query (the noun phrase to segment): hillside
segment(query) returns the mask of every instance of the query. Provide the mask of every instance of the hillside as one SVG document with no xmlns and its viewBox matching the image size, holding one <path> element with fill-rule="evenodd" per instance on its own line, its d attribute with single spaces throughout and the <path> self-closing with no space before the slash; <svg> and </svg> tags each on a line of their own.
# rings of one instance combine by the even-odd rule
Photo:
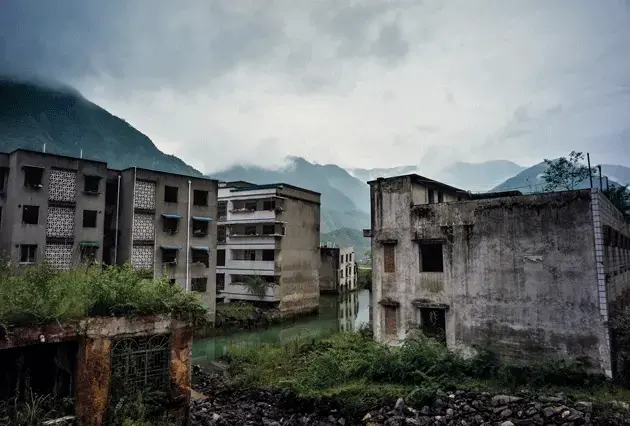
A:
<svg viewBox="0 0 630 426">
<path fill-rule="evenodd" d="M 267 169 L 255 166 L 234 166 L 224 171 L 209 173 L 210 177 L 225 181 L 242 180 L 260 184 L 278 183 L 282 182 L 320 192 L 322 203 L 321 218 L 322 233 L 342 228 L 351 228 L 359 230 L 369 226 L 369 187 L 364 183 L 351 176 L 343 169 L 334 165 L 320 165 L 311 163 L 299 157 L 288 157 L 289 164 L 285 167 L 277 169 Z"/>
<path fill-rule="evenodd" d="M 519 190 L 524 193 L 541 191 L 544 184 L 541 177 L 547 166 L 544 161 L 524 170 L 495 187 L 492 191 Z M 614 183 L 619 183 L 623 185 L 630 184 L 630 167 L 618 165 L 602 165 L 602 176 L 608 176 L 609 184 Z M 579 184 L 579 188 L 587 188 L 591 185 L 588 179 L 587 179 Z M 593 176 L 593 186 L 599 187 L 599 176 Z"/>
<path fill-rule="evenodd" d="M 361 230 L 346 228 L 342 228 L 321 235 L 321 243 L 337 247 L 353 247 L 356 255 L 356 259 L 360 261 L 365 261 L 365 252 L 371 248 L 371 239 L 363 236 L 363 234 Z"/>
<path fill-rule="evenodd" d="M 11 81 L 0 77 L 0 152 L 9 152 L 18 148 L 41 150 L 45 142 L 47 152 L 51 153 L 78 157 L 83 149 L 83 157 L 107 162 L 110 167 L 121 169 L 133 166 L 170 172 L 197 176 L 201 174 L 178 158 L 161 152 L 149 138 L 124 121 L 82 97 L 79 93 L 69 88 L 52 88 L 32 83 Z"/>
</svg>

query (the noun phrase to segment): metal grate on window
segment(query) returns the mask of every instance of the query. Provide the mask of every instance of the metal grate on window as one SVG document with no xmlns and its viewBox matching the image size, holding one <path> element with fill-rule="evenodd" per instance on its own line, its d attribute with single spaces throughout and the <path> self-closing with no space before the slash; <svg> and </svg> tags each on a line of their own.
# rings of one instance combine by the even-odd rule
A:
<svg viewBox="0 0 630 426">
<path fill-rule="evenodd" d="M 120 339 L 114 342 L 111 351 L 111 398 L 114 402 L 127 395 L 135 395 L 149 389 L 162 390 L 168 387 L 169 383 L 170 345 L 170 335 L 154 335 L 145 337 Z"/>
</svg>

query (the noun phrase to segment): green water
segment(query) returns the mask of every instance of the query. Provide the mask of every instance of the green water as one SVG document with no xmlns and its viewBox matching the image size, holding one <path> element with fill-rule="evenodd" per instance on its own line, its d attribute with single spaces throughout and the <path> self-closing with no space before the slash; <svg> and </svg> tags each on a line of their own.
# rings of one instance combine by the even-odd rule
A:
<svg viewBox="0 0 630 426">
<path fill-rule="evenodd" d="M 193 345 L 193 363 L 208 367 L 212 361 L 226 353 L 230 347 L 258 347 L 267 343 L 276 343 L 298 337 L 303 338 L 322 336 L 339 331 L 358 330 L 361 326 L 369 324 L 370 316 L 370 294 L 368 290 L 336 296 L 322 295 L 320 299 L 320 309 L 318 315 L 307 317 L 292 323 L 275 326 L 262 330 L 247 332 L 240 332 L 225 336 L 207 338 L 195 341 Z"/>
</svg>

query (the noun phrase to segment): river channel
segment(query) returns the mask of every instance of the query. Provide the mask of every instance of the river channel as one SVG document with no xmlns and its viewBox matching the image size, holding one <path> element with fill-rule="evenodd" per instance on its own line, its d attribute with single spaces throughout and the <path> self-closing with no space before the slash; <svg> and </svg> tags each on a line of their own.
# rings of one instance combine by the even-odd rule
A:
<svg viewBox="0 0 630 426">
<path fill-rule="evenodd" d="M 339 331 L 359 330 L 362 326 L 370 324 L 370 290 L 363 290 L 358 292 L 352 292 L 340 295 L 321 295 L 319 314 L 300 319 L 294 322 L 275 326 L 262 330 L 243 332 L 197 340 L 193 345 L 193 364 L 209 367 L 211 362 L 222 355 L 226 354 L 230 347 L 258 347 L 264 344 L 280 342 L 299 337 L 320 337 Z"/>
</svg>

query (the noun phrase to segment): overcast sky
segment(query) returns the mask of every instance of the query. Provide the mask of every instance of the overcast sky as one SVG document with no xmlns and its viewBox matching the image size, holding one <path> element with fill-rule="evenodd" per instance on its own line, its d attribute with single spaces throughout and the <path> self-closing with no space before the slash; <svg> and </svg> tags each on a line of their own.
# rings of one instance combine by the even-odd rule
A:
<svg viewBox="0 0 630 426">
<path fill-rule="evenodd" d="M 432 170 L 458 160 L 475 161 L 504 158 L 527 165 L 574 150 L 590 151 L 596 162 L 630 163 L 630 7 L 627 1 L 555 0 L 464 0 L 458 1 L 242 0 L 0 0 L 0 72 L 53 78 L 78 88 L 87 98 L 123 118 L 150 137 L 162 151 L 175 154 L 202 171 L 215 171 L 237 162 L 278 165 L 287 154 L 322 163 L 335 163 L 345 167 L 385 167 L 414 163 Z"/>
</svg>

